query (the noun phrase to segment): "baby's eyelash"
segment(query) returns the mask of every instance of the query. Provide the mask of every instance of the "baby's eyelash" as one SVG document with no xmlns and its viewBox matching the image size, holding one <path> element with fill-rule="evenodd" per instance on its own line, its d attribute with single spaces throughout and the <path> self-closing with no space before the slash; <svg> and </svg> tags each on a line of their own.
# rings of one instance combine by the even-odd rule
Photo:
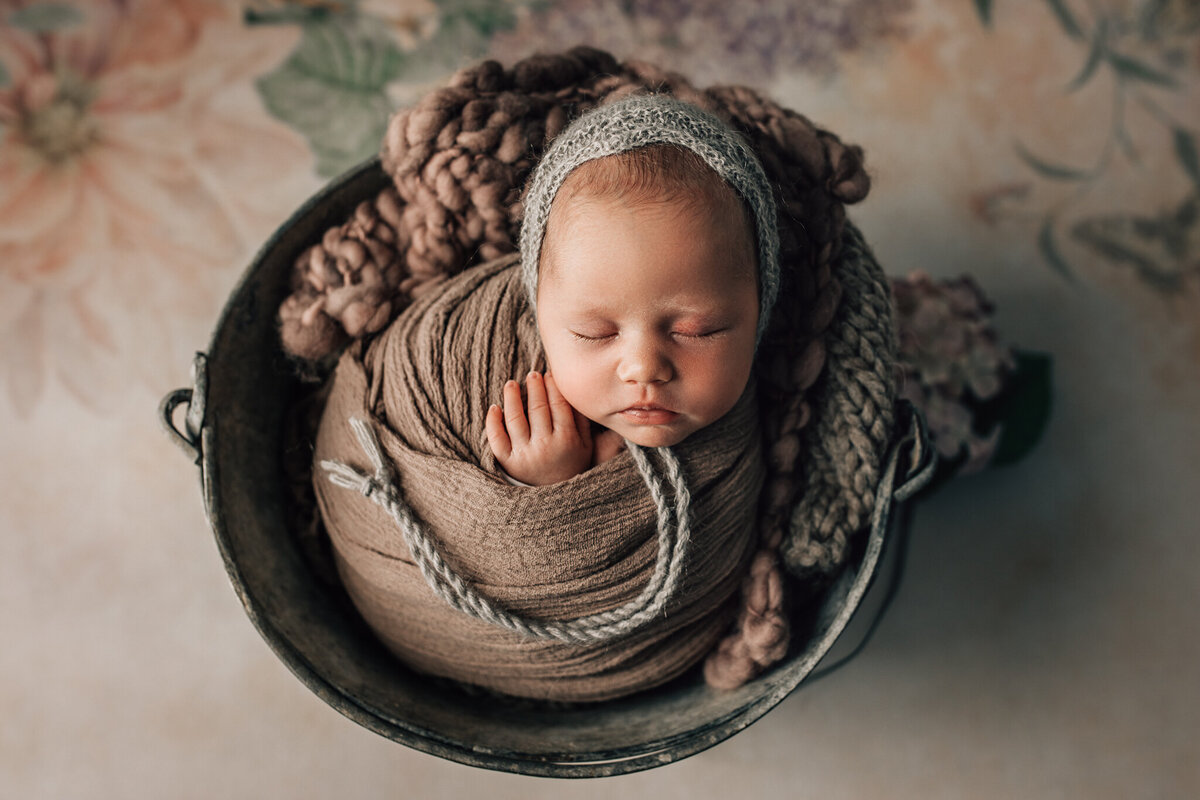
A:
<svg viewBox="0 0 1200 800">
<path fill-rule="evenodd" d="M 691 339 L 701 339 L 712 338 L 725 332 L 726 329 L 715 329 L 698 333 L 674 332 L 673 335 Z"/>
<path fill-rule="evenodd" d="M 612 338 L 613 334 L 593 337 L 594 336 L 587 336 L 570 330 L 571 335 L 578 340 L 590 342 L 597 342 L 604 341 L 610 338 Z"/>
<path fill-rule="evenodd" d="M 673 331 L 670 335 L 677 337 L 688 339 L 708 339 L 717 337 L 725 333 L 728 329 L 722 328 L 696 333 L 691 333 L 680 331 Z M 608 334 L 600 336 L 589 336 L 573 331 L 568 331 L 576 340 L 588 342 L 603 342 L 613 338 L 618 334 Z"/>
</svg>

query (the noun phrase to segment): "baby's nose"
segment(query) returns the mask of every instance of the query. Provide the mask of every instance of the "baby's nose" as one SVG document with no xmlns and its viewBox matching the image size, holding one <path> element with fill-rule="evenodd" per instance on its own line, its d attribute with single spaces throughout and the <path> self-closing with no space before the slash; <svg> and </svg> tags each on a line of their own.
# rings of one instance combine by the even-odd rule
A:
<svg viewBox="0 0 1200 800">
<path fill-rule="evenodd" d="M 631 347 L 622 360 L 618 372 L 618 377 L 624 382 L 642 384 L 659 383 L 669 381 L 673 376 L 673 370 L 670 362 L 660 350 L 648 344 Z"/>
</svg>

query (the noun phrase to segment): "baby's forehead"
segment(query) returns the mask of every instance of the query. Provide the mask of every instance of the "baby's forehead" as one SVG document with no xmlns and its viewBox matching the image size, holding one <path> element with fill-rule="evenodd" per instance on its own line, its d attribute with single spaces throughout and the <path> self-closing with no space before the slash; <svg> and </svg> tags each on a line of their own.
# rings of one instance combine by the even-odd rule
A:
<svg viewBox="0 0 1200 800">
<path fill-rule="evenodd" d="M 750 211 L 733 188 L 695 153 L 671 145 L 650 147 L 589 161 L 576 168 L 564 180 L 551 205 L 537 268 L 542 278 L 566 279 L 557 266 L 568 250 L 577 253 L 572 245 L 581 234 L 605 235 L 614 219 L 635 217 L 642 225 L 669 239 L 682 229 L 695 231 L 691 242 L 707 241 L 734 273 L 755 280 L 758 264 L 754 226 Z M 703 220 L 700 230 L 694 228 L 696 220 Z M 705 233 L 716 234 L 710 240 Z"/>
<path fill-rule="evenodd" d="M 626 288 L 609 286 L 608 279 L 597 282 L 591 270 L 583 270 L 588 277 L 580 277 L 580 265 L 605 265 L 600 272 L 607 270 L 616 260 L 632 259 L 640 263 L 639 271 L 650 273 L 668 272 L 697 291 L 710 289 L 714 281 L 723 284 L 731 277 L 757 284 L 757 257 L 752 222 L 734 206 L 738 201 L 731 195 L 727 203 L 708 203 L 700 195 L 675 194 L 670 196 L 638 197 L 635 202 L 620 196 L 572 195 L 551 211 L 538 269 L 542 282 L 570 291 L 603 293 L 615 287 L 621 295 Z"/>
<path fill-rule="evenodd" d="M 582 190 L 560 194 L 552 205 L 544 238 L 542 256 L 543 265 L 560 246 L 583 229 L 605 229 L 617 218 L 635 218 L 648 228 L 677 228 L 691 220 L 704 220 L 707 230 L 720 231 L 723 240 L 735 241 L 740 246 L 753 247 L 753 224 L 733 191 L 726 193 L 686 191 L 667 186 L 653 192 L 622 191 L 614 188 L 609 191 Z"/>
</svg>

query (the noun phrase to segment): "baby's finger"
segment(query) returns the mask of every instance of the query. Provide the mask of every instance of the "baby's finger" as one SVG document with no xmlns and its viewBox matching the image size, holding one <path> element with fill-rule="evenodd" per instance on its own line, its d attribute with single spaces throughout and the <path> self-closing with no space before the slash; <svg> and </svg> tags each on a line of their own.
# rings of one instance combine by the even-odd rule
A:
<svg viewBox="0 0 1200 800">
<path fill-rule="evenodd" d="M 492 405 L 487 412 L 485 420 L 485 427 L 488 441 L 494 456 L 502 462 L 512 454 L 512 444 L 505 427 L 504 414 L 503 409 L 498 405 Z"/>
<path fill-rule="evenodd" d="M 531 438 L 549 436 L 553 430 L 550 410 L 544 378 L 538 372 L 530 372 L 526 382 L 527 407 L 530 434 Z"/>
<path fill-rule="evenodd" d="M 592 425 L 591 421 L 580 412 L 572 408 L 572 412 L 574 417 L 574 424 L 578 433 L 581 442 L 585 449 L 593 449 Z"/>
<path fill-rule="evenodd" d="M 528 441 L 530 432 L 521 398 L 520 385 L 515 381 L 510 381 L 505 384 L 503 392 L 504 400 L 504 419 L 508 436 L 513 443 L 523 443 Z"/>
<path fill-rule="evenodd" d="M 551 374 L 547 373 L 544 379 L 548 404 L 554 431 L 559 434 L 567 433 L 577 428 L 573 407 L 570 404 L 560 392 Z"/>
</svg>

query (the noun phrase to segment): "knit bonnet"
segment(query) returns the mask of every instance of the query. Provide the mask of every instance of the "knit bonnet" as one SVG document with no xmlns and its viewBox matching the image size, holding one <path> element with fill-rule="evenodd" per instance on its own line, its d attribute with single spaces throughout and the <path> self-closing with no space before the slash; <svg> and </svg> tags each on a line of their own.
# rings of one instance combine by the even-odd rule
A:
<svg viewBox="0 0 1200 800">
<path fill-rule="evenodd" d="M 775 206 L 770 185 L 761 164 L 741 136 L 715 116 L 695 106 L 663 94 L 640 94 L 598 107 L 580 116 L 555 138 L 533 172 L 524 202 L 524 216 L 519 237 L 523 278 L 532 305 L 536 306 L 540 254 L 552 202 L 568 175 L 583 163 L 647 146 L 663 144 L 677 145 L 693 152 L 733 188 L 750 209 L 757 233 L 758 259 L 758 284 L 760 304 L 756 342 L 761 340 L 779 290 L 780 278 Z"/>
</svg>

